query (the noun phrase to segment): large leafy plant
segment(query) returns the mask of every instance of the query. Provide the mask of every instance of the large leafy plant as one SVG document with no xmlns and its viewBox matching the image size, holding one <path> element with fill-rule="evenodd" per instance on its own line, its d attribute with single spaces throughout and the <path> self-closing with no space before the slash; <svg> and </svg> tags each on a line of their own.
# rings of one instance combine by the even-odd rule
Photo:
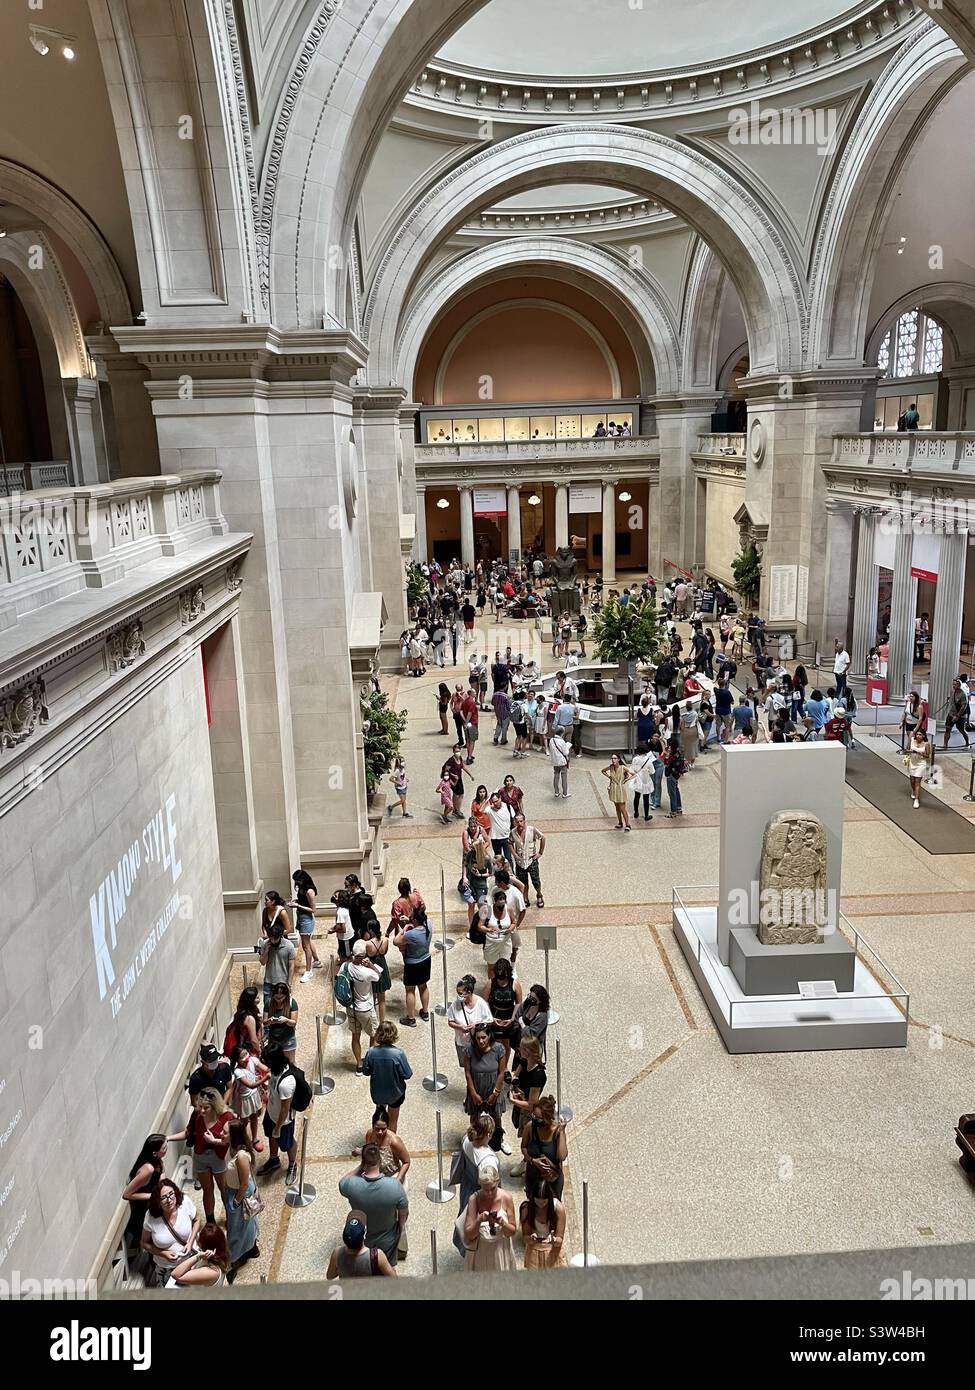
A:
<svg viewBox="0 0 975 1390">
<path fill-rule="evenodd" d="M 427 592 L 427 580 L 418 564 L 412 561 L 408 563 L 406 572 L 408 605 L 411 610 L 415 608 Z"/>
<path fill-rule="evenodd" d="M 374 691 L 363 706 L 364 755 L 367 789 L 370 795 L 377 791 L 385 774 L 391 771 L 399 755 L 407 721 L 406 711 L 398 712 L 389 707 L 388 696 L 382 692 Z"/>
<path fill-rule="evenodd" d="M 761 567 L 757 550 L 754 543 L 744 545 L 740 553 L 732 563 L 732 572 L 736 590 L 746 605 L 754 604 L 758 600 L 761 586 Z"/>
<path fill-rule="evenodd" d="M 638 602 L 632 600 L 623 606 L 615 599 L 602 605 L 594 617 L 593 626 L 593 639 L 599 659 L 604 662 L 614 662 L 621 665 L 631 662 L 656 660 L 661 647 L 661 631 L 655 602 L 648 598 Z"/>
</svg>

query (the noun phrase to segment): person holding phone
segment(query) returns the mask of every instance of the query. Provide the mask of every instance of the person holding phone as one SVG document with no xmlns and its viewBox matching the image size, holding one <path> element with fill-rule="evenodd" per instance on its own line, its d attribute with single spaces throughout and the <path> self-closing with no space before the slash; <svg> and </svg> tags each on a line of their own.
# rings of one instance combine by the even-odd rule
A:
<svg viewBox="0 0 975 1390">
<path fill-rule="evenodd" d="M 551 1195 L 561 1199 L 564 1183 L 563 1165 L 567 1158 L 567 1146 L 564 1123 L 558 1119 L 556 1098 L 552 1095 L 540 1097 L 532 1107 L 530 1123 L 523 1133 L 522 1150 L 526 1173 L 526 1194 L 530 1198 L 536 1195 L 543 1184 L 547 1185 Z"/>
<path fill-rule="evenodd" d="M 515 1211 L 511 1195 L 500 1188 L 498 1166 L 489 1161 L 482 1164 L 478 1173 L 479 1188 L 469 1199 L 464 1224 L 464 1232 L 467 1255 L 465 1259 L 464 1272 L 508 1271 L 514 1268 L 511 1239 L 516 1229 Z"/>
</svg>

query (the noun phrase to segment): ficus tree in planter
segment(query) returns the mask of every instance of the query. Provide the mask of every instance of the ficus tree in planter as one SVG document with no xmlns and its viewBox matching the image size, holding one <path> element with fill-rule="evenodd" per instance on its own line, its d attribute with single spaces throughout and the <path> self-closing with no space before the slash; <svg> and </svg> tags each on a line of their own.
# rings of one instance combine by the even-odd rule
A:
<svg viewBox="0 0 975 1390">
<path fill-rule="evenodd" d="M 754 543 L 749 543 L 743 547 L 740 553 L 732 563 L 732 572 L 736 589 L 744 604 L 750 607 L 757 603 L 760 593 L 762 572 L 758 553 Z"/>
<path fill-rule="evenodd" d="M 406 572 L 407 588 L 407 598 L 408 606 L 411 611 L 416 607 L 427 592 L 427 580 L 423 574 L 421 567 L 416 562 L 410 561 L 407 566 Z"/>
<path fill-rule="evenodd" d="M 639 602 L 632 600 L 623 606 L 615 599 L 603 604 L 594 616 L 592 633 L 594 645 L 600 661 L 617 663 L 622 671 L 630 662 L 657 661 L 662 645 L 662 637 L 655 600 L 648 598 Z"/>
<path fill-rule="evenodd" d="M 406 711 L 397 712 L 390 707 L 387 694 L 374 690 L 363 704 L 364 755 L 367 790 L 370 796 L 378 791 L 384 776 L 391 771 L 399 755 L 407 721 Z"/>
</svg>

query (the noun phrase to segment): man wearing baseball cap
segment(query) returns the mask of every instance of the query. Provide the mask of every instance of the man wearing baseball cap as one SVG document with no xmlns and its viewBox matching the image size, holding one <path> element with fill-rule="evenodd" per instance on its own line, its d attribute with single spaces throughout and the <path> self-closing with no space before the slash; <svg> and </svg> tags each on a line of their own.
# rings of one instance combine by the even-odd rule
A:
<svg viewBox="0 0 975 1390">
<path fill-rule="evenodd" d="M 204 1044 L 200 1050 L 201 1065 L 191 1074 L 188 1084 L 188 1090 L 191 1101 L 195 1101 L 196 1096 L 206 1088 L 215 1088 L 228 1101 L 233 1082 L 233 1075 L 228 1060 L 221 1056 L 216 1046 L 212 1044 Z"/>
<path fill-rule="evenodd" d="M 342 1237 L 343 1244 L 333 1249 L 326 1273 L 328 1279 L 341 1279 L 380 1276 L 395 1276 L 395 1271 L 383 1251 L 378 1248 L 369 1249 L 365 1246 L 366 1226 L 363 1219 L 365 1213 L 352 1213 L 346 1222 Z"/>
</svg>

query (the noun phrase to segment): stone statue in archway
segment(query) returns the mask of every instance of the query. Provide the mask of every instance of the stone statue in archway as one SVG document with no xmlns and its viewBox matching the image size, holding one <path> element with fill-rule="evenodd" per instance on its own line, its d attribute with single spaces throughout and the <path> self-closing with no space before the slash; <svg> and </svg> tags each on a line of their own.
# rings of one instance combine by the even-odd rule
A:
<svg viewBox="0 0 975 1390">
<path fill-rule="evenodd" d="M 564 616 L 575 615 L 580 612 L 580 596 L 576 581 L 578 565 L 572 550 L 567 546 L 560 546 L 553 557 L 548 560 L 548 565 L 553 581 L 551 596 L 551 604 L 553 616 Z"/>
<path fill-rule="evenodd" d="M 758 932 L 760 941 L 767 945 L 810 944 L 821 940 L 828 921 L 827 838 L 825 828 L 817 816 L 807 811 L 785 810 L 769 818 L 764 834 L 760 872 L 760 914 Z"/>
</svg>

